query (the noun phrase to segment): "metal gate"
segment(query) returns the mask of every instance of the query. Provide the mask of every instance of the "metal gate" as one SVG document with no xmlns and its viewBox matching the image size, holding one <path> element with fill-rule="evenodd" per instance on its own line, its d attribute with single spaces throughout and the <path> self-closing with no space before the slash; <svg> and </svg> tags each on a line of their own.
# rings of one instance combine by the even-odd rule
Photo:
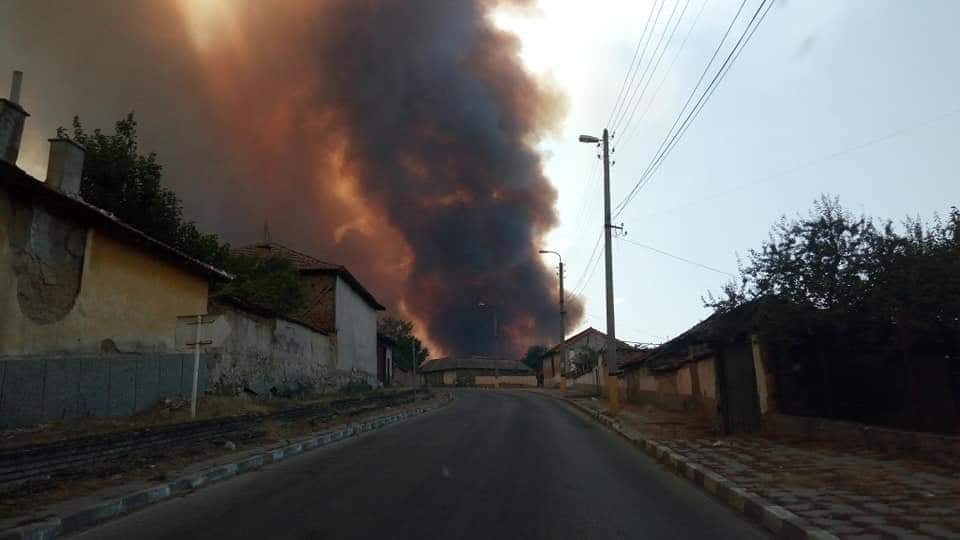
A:
<svg viewBox="0 0 960 540">
<path fill-rule="evenodd" d="M 723 422 L 724 432 L 728 434 L 754 431 L 760 428 L 760 415 L 752 350 L 750 340 L 742 338 L 723 347 L 718 356 L 719 365 L 717 371 L 721 401 L 720 406 Z"/>
</svg>

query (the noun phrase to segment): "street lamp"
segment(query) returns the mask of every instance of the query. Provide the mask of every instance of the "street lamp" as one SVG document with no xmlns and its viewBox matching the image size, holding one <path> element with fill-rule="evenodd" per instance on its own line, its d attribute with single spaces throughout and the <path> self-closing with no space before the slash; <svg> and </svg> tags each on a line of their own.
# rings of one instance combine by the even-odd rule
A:
<svg viewBox="0 0 960 540">
<path fill-rule="evenodd" d="M 565 314 L 564 267 L 561 254 L 555 251 L 540 249 L 539 254 L 552 254 L 557 256 L 559 261 L 559 294 L 560 316 L 560 340 L 559 345 L 560 361 L 559 365 L 561 378 L 561 389 L 566 391 L 565 370 L 567 361 L 565 337 Z"/>
<path fill-rule="evenodd" d="M 478 302 L 478 307 L 491 309 L 493 318 L 493 359 L 495 371 L 495 388 L 499 389 L 499 365 L 497 355 L 498 357 L 498 335 L 497 306 L 483 301 Z"/>
</svg>

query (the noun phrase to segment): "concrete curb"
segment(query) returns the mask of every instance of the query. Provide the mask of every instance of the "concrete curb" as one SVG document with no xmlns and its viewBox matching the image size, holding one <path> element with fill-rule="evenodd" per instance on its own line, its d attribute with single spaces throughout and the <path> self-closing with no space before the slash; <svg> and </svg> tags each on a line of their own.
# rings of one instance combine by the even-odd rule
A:
<svg viewBox="0 0 960 540">
<path fill-rule="evenodd" d="M 376 417 L 360 423 L 350 424 L 338 430 L 317 433 L 295 443 L 263 452 L 232 463 L 222 464 L 194 473 L 181 476 L 166 483 L 159 484 L 112 499 L 102 501 L 66 515 L 51 516 L 42 521 L 0 532 L 0 540 L 44 540 L 66 536 L 97 525 L 121 515 L 140 510 L 178 495 L 184 495 L 226 479 L 262 468 L 267 465 L 365 433 L 373 431 L 441 408 L 453 402 L 453 394 L 448 394 L 446 401 L 431 407 L 418 407 L 409 411 Z"/>
<path fill-rule="evenodd" d="M 738 513 L 759 524 L 778 537 L 794 540 L 832 540 L 838 538 L 826 530 L 812 525 L 796 514 L 757 495 L 744 490 L 723 477 L 673 451 L 663 444 L 627 433 L 616 420 L 599 411 L 570 399 L 551 396 L 566 402 L 579 409 L 642 450 L 651 457 L 664 464 L 677 475 L 685 478 L 724 503 Z"/>
</svg>

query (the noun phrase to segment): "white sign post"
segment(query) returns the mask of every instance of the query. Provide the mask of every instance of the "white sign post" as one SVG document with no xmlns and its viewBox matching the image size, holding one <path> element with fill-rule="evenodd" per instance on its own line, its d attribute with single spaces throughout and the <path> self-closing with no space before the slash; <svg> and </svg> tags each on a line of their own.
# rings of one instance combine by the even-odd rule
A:
<svg viewBox="0 0 960 540">
<path fill-rule="evenodd" d="M 196 321 L 188 324 L 196 325 L 195 340 L 193 343 L 187 343 L 188 346 L 193 345 L 195 354 L 194 357 L 191 399 L 191 420 L 196 417 L 197 398 L 199 369 L 200 351 L 202 345 L 207 345 L 212 344 L 212 340 L 201 341 L 201 329 L 203 324 L 212 324 L 214 320 L 203 321 L 203 315 L 197 315 Z"/>
</svg>

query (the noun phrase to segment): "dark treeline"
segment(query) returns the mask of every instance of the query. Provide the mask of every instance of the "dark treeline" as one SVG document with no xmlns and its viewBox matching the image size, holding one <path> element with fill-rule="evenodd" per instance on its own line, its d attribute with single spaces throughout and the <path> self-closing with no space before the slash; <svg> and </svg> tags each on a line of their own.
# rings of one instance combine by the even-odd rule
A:
<svg viewBox="0 0 960 540">
<path fill-rule="evenodd" d="M 954 206 L 945 217 L 937 215 L 927 222 L 914 217 L 897 224 L 845 212 L 838 200 L 822 196 L 808 216 L 779 220 L 760 249 L 751 251 L 741 264 L 739 281 L 726 284 L 719 296 L 708 294 L 704 304 L 722 312 L 751 301 L 758 304 L 756 324 L 777 379 L 776 397 L 783 412 L 928 430 L 954 432 L 960 430 L 960 234 L 960 211 Z"/>
</svg>

